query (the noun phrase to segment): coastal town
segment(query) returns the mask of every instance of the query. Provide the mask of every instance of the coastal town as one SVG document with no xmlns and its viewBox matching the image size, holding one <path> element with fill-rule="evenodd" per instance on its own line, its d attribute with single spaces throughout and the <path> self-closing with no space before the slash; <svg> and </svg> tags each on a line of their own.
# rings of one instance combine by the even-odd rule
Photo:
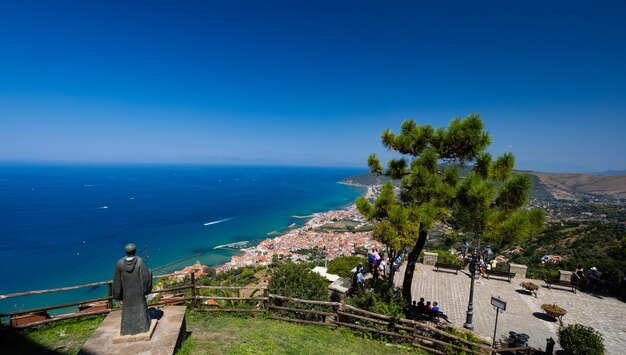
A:
<svg viewBox="0 0 626 355">
<path fill-rule="evenodd" d="M 267 238 L 254 247 L 242 249 L 243 254 L 232 256 L 231 261 L 216 268 L 217 272 L 246 266 L 269 265 L 275 256 L 296 261 L 305 261 L 309 259 L 309 255 L 301 252 L 306 250 L 321 249 L 325 251 L 328 260 L 332 260 L 338 256 L 352 255 L 359 248 L 370 249 L 374 247 L 381 247 L 380 243 L 373 239 L 371 231 L 358 231 L 367 224 L 356 208 L 354 204 L 343 210 L 333 210 L 314 214 L 311 218 L 303 227 L 292 229 L 281 235 L 273 238 Z M 331 232 L 320 232 L 318 228 L 339 221 L 357 222 L 354 231 L 341 233 Z"/>
</svg>

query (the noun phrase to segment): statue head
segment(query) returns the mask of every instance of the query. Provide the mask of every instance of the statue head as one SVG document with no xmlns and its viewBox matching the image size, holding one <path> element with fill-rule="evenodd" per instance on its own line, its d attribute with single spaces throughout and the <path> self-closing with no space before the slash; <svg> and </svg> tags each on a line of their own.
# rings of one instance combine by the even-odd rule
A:
<svg viewBox="0 0 626 355">
<path fill-rule="evenodd" d="M 136 248 L 135 244 L 131 243 L 130 243 L 125 246 L 125 250 L 126 254 L 128 257 L 135 256 L 136 252 Z"/>
</svg>

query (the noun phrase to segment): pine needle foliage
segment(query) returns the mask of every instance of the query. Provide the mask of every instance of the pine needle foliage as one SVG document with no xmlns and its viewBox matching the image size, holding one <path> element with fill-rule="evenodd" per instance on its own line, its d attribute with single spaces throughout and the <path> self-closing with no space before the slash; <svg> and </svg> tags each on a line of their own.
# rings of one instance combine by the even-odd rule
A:
<svg viewBox="0 0 626 355">
<path fill-rule="evenodd" d="M 394 258 L 405 250 L 409 250 L 403 286 L 403 297 L 410 302 L 411 298 L 410 292 L 415 263 L 425 244 L 429 231 L 436 222 L 447 224 L 457 233 L 465 233 L 478 239 L 485 238 L 494 243 L 519 242 L 541 230 L 545 218 L 543 212 L 537 209 L 529 210 L 525 208 L 533 181 L 528 174 L 514 173 L 515 158 L 510 152 L 494 158 L 486 150 L 491 143 L 491 138 L 478 114 L 471 114 L 464 119 L 454 118 L 446 128 L 434 128 L 429 125 L 419 125 L 413 120 L 406 120 L 401 124 L 399 135 L 387 129 L 381 134 L 381 142 L 386 148 L 399 154 L 400 158 L 388 160 L 386 172 L 381 169 L 383 165 L 374 153 L 368 156 L 368 165 L 372 174 L 383 174 L 394 179 L 400 179 L 400 188 L 397 193 L 389 183 L 383 185 L 381 193 L 373 203 L 362 197 L 357 200 L 357 207 L 364 217 L 374 223 L 374 237 L 386 246 L 390 257 Z M 469 169 L 471 171 L 463 177 L 460 171 Z"/>
</svg>

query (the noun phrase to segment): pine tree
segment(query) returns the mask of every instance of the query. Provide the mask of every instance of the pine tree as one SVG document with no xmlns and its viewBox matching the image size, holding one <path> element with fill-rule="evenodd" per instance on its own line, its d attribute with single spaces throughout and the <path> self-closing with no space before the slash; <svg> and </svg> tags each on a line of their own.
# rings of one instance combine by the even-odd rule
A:
<svg viewBox="0 0 626 355">
<path fill-rule="evenodd" d="M 453 119 L 447 128 L 434 129 L 431 125 L 417 125 L 412 119 L 402 122 L 400 133 L 396 135 L 389 128 L 382 133 L 382 142 L 385 147 L 402 155 L 399 159 L 390 159 L 385 172 L 379 159 L 372 153 L 368 158 L 368 165 L 373 174 L 384 174 L 401 182 L 398 201 L 390 183 L 385 185 L 373 205 L 363 198 L 356 201 L 359 211 L 368 219 L 374 222 L 374 237 L 387 246 L 390 251 L 397 254 L 405 247 L 409 249 L 402 290 L 403 297 L 410 303 L 412 282 L 416 262 L 426 242 L 429 231 L 436 222 L 448 224 L 456 231 L 469 234 L 477 238 L 477 244 L 481 237 L 497 243 L 520 241 L 539 230 L 543 224 L 543 211 L 524 209 L 533 182 L 527 174 L 513 174 L 514 158 L 512 154 L 507 153 L 494 160 L 485 150 L 492 142 L 478 114 L 472 114 L 464 119 Z M 472 165 L 471 173 L 461 177 L 461 170 Z"/>
</svg>

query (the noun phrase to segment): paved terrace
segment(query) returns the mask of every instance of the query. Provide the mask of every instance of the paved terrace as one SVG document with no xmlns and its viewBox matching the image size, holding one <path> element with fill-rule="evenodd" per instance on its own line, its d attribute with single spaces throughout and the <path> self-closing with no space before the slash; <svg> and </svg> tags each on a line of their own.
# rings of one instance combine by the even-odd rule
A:
<svg viewBox="0 0 626 355">
<path fill-rule="evenodd" d="M 580 292 L 575 294 L 569 289 L 552 288 L 547 290 L 543 281 L 515 278 L 510 283 L 505 280 L 494 278 L 490 280 L 482 278 L 475 284 L 474 303 L 474 331 L 484 336 L 492 338 L 495 320 L 495 309 L 490 303 L 491 296 L 498 296 L 507 302 L 507 310 L 499 315 L 498 324 L 497 340 L 505 340 L 509 331 L 529 334 L 529 346 L 545 350 L 546 339 L 551 337 L 556 341 L 555 350 L 560 349 L 557 336 L 558 322 L 545 320 L 541 306 L 545 303 L 554 303 L 566 309 L 568 313 L 562 318 L 565 324 L 579 323 L 593 328 L 603 333 L 605 346 L 608 354 L 626 354 L 626 304 L 614 298 Z M 423 296 L 426 301 L 437 301 L 442 311 L 447 315 L 450 322 L 460 327 L 465 323 L 470 284 L 469 271 L 461 270 L 457 275 L 449 270 L 436 271 L 433 266 L 417 264 L 412 287 L 412 297 L 416 300 Z M 521 291 L 520 282 L 531 281 L 540 286 L 537 298 Z M 401 285 L 405 269 L 401 269 L 395 278 L 396 285 Z"/>
</svg>

